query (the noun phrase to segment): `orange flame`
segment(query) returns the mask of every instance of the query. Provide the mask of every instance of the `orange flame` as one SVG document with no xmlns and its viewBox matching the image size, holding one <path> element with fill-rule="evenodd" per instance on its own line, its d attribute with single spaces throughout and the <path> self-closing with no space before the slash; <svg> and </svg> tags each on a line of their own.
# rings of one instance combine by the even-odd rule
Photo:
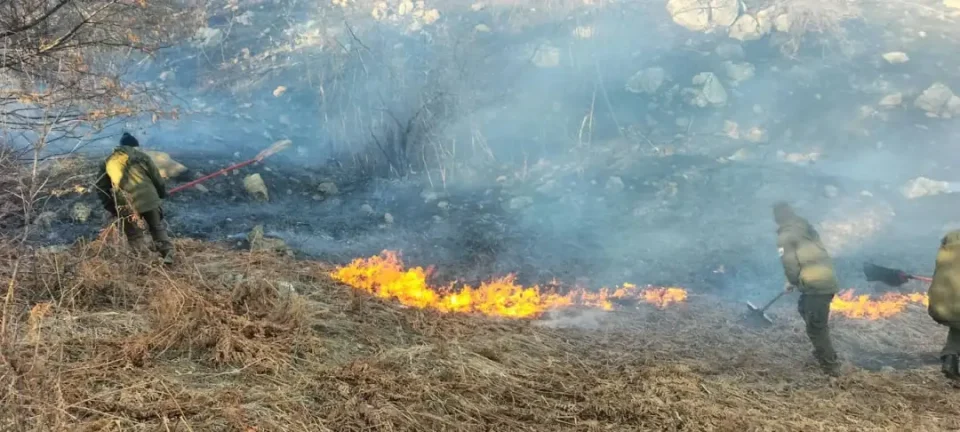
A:
<svg viewBox="0 0 960 432">
<path fill-rule="evenodd" d="M 380 256 L 356 259 L 347 266 L 339 267 L 330 274 L 336 280 L 384 299 L 395 299 L 405 306 L 434 309 L 444 312 L 463 312 L 514 318 L 531 318 L 539 316 L 549 310 L 578 306 L 594 307 L 612 311 L 614 303 L 635 302 L 649 303 L 659 308 L 664 308 L 671 304 L 684 302 L 688 293 L 682 288 L 638 287 L 628 283 L 614 290 L 604 288 L 596 292 L 579 289 L 563 294 L 548 290 L 543 290 L 538 286 L 524 287 L 515 283 L 515 275 L 509 275 L 482 283 L 477 287 L 466 286 L 457 292 L 453 292 L 453 285 L 438 290 L 429 285 L 427 271 L 421 267 L 405 269 L 397 253 L 385 250 Z"/>
<path fill-rule="evenodd" d="M 855 295 L 851 289 L 839 293 L 831 304 L 831 313 L 841 315 L 846 317 L 873 320 L 890 317 L 902 312 L 911 303 L 928 305 L 928 299 L 926 293 L 912 293 L 908 294 L 892 293 L 886 293 L 878 299 L 871 299 L 869 295 Z"/>
</svg>

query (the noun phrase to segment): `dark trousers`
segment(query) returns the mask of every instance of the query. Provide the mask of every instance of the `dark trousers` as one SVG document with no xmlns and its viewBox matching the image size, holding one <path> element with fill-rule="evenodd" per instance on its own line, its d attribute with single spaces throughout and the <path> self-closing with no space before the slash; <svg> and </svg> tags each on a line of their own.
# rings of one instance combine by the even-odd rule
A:
<svg viewBox="0 0 960 432">
<path fill-rule="evenodd" d="M 960 322 L 946 322 L 942 324 L 949 326 L 947 340 L 941 352 L 941 356 L 954 355 L 960 355 Z"/>
<path fill-rule="evenodd" d="M 158 250 L 161 254 L 165 255 L 173 251 L 173 246 L 171 241 L 166 232 L 165 224 L 161 209 L 157 209 L 139 214 L 139 217 L 145 224 Z M 132 244 L 136 244 L 142 241 L 144 234 L 132 214 L 124 214 L 119 220 L 123 231 L 128 240 Z"/>
<path fill-rule="evenodd" d="M 823 367 L 834 367 L 838 365 L 839 361 L 833 347 L 829 332 L 829 321 L 830 305 L 834 297 L 834 294 L 801 294 L 798 304 L 798 310 L 806 325 L 806 332 L 814 348 L 814 355 Z"/>
</svg>

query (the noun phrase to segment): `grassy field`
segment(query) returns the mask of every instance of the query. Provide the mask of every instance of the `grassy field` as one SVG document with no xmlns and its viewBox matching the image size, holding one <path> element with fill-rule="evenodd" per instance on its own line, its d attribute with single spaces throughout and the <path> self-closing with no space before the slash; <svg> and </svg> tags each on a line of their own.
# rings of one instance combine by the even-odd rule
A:
<svg viewBox="0 0 960 432">
<path fill-rule="evenodd" d="M 98 240 L 66 251 L 5 258 L 4 277 L 12 281 L 6 296 L 0 369 L 0 429 L 26 431 L 350 431 L 373 430 L 398 431 L 569 431 L 808 431 L 953 430 L 960 427 L 960 394 L 940 376 L 935 356 L 945 332 L 928 318 L 921 306 L 911 306 L 893 317 L 876 320 L 834 319 L 837 348 L 848 359 L 844 378 L 829 380 L 817 371 L 791 300 L 774 309 L 777 324 L 762 331 L 743 325 L 742 306 L 692 294 L 686 302 L 660 309 L 647 305 L 616 311 L 568 310 L 529 321 L 445 313 L 401 306 L 332 280 L 330 266 L 262 253 L 235 251 L 195 241 L 179 241 L 180 264 L 169 269 L 131 258 L 110 233 Z"/>
</svg>

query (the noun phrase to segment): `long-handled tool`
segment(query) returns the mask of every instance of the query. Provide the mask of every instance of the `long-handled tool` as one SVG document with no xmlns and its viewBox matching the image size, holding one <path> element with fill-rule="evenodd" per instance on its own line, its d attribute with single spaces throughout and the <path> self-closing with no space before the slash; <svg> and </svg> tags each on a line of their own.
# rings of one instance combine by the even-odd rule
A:
<svg viewBox="0 0 960 432">
<path fill-rule="evenodd" d="M 226 173 L 263 160 L 268 157 L 289 147 L 293 143 L 289 140 L 282 140 L 276 142 L 266 149 L 260 152 L 255 158 L 233 165 L 229 166 L 218 171 L 174 188 L 168 191 L 168 194 L 173 194 L 206 181 L 210 179 Z"/>
<path fill-rule="evenodd" d="M 768 324 L 773 324 L 773 320 L 766 314 L 766 310 L 769 308 L 783 296 L 788 292 L 784 290 L 762 307 L 759 308 L 751 302 L 747 301 L 746 303 L 748 307 L 748 312 L 747 317 Z"/>
<path fill-rule="evenodd" d="M 925 282 L 932 282 L 932 278 L 928 277 L 913 275 L 907 273 L 900 270 L 888 268 L 869 263 L 863 263 L 863 272 L 868 282 L 880 282 L 893 287 L 898 287 L 911 280 L 917 280 Z"/>
</svg>

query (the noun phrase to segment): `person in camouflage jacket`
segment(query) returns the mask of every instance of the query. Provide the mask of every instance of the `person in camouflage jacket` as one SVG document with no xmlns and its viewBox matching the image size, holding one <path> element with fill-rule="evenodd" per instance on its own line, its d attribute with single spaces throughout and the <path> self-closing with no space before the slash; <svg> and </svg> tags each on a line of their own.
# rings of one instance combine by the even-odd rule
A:
<svg viewBox="0 0 960 432">
<path fill-rule="evenodd" d="M 144 241 L 144 234 L 134 218 L 138 217 L 144 221 L 158 250 L 166 264 L 172 264 L 174 259 L 174 248 L 165 228 L 163 218 L 162 201 L 167 196 L 165 184 L 156 165 L 148 155 L 138 149 L 139 143 L 136 138 L 125 132 L 120 139 L 120 143 L 106 159 L 100 168 L 97 184 L 98 197 L 106 210 L 119 220 L 123 231 L 131 246 L 139 253 L 148 249 Z"/>
<path fill-rule="evenodd" d="M 928 313 L 938 323 L 948 327 L 947 341 L 940 354 L 943 374 L 948 378 L 954 380 L 960 380 L 960 230 L 956 230 L 947 233 L 942 239 L 936 258 L 936 264 L 932 282 L 928 290 Z"/>
<path fill-rule="evenodd" d="M 818 234 L 808 221 L 797 215 L 789 204 L 781 202 L 775 205 L 773 211 L 778 228 L 777 237 L 778 251 L 787 281 L 784 288 L 790 291 L 797 288 L 801 293 L 798 304 L 798 310 L 805 323 L 806 332 L 814 348 L 814 354 L 824 372 L 832 376 L 838 376 L 840 372 L 840 362 L 832 344 L 829 332 L 830 304 L 839 290 L 831 259 L 823 245 Z"/>
</svg>

